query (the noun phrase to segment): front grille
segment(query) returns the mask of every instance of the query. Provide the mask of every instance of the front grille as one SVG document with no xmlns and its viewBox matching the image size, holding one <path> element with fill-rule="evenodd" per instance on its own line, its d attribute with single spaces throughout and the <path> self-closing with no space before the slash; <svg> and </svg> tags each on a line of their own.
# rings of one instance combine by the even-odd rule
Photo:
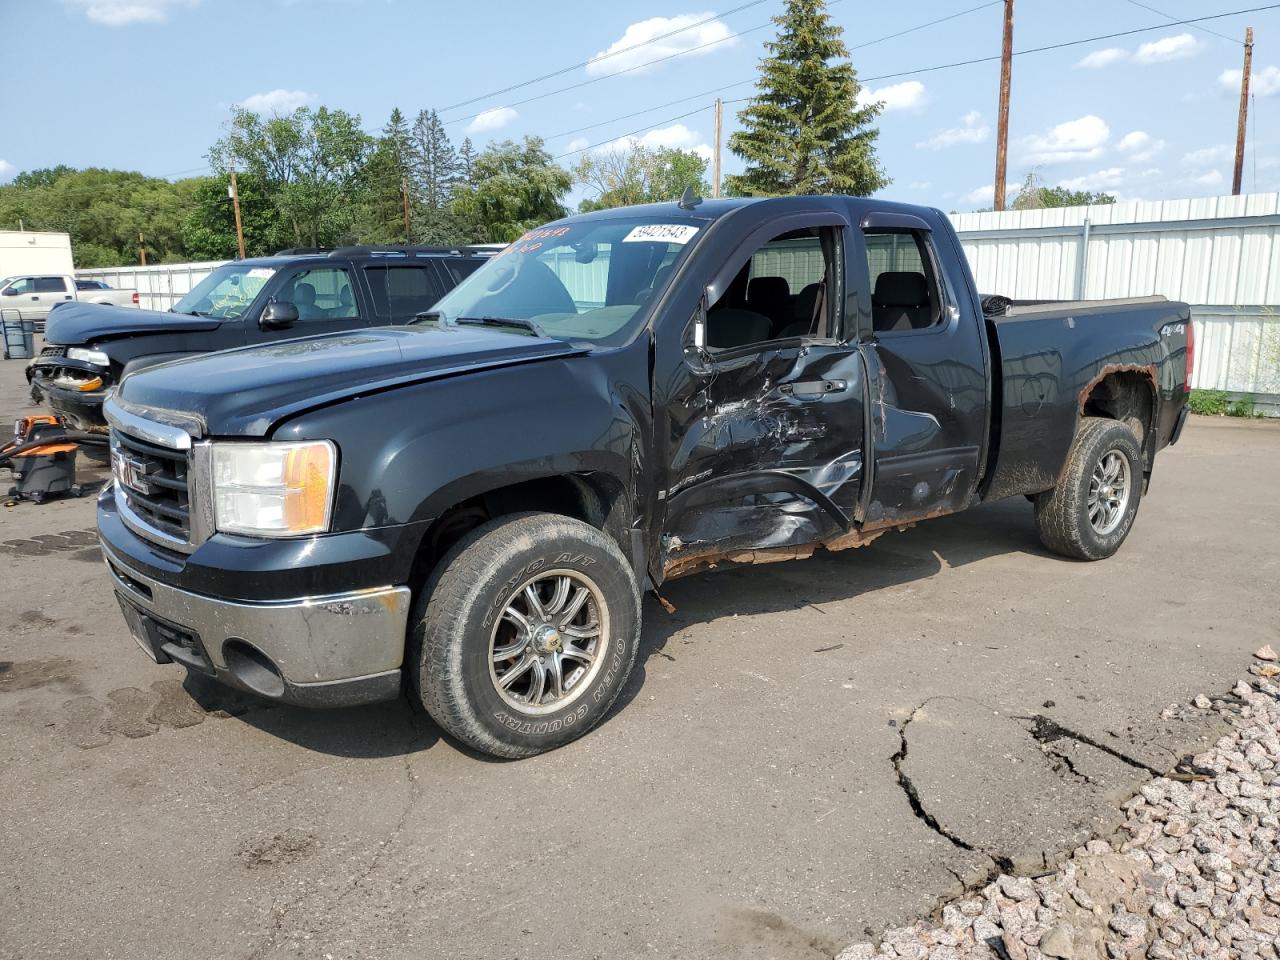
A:
<svg viewBox="0 0 1280 960">
<path fill-rule="evenodd" d="M 191 542 L 189 465 L 186 452 L 168 448 L 142 440 L 117 430 L 112 430 L 113 468 L 118 488 L 132 513 L 146 525 L 167 536 L 187 543 Z"/>
</svg>

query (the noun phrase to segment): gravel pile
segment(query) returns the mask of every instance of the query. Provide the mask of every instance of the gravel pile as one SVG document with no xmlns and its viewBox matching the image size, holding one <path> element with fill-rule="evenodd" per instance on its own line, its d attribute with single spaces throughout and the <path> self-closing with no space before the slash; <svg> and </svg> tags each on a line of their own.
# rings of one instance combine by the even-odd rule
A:
<svg viewBox="0 0 1280 960">
<path fill-rule="evenodd" d="M 886 932 L 880 944 L 857 943 L 841 951 L 836 960 L 902 957 L 917 960 L 959 960 L 965 958 L 1088 960 L 1095 958 L 1279 958 L 1280 947 L 1280 690 L 1268 678 L 1280 673 L 1271 662 L 1262 662 L 1226 696 L 1196 698 L 1191 708 L 1217 711 L 1236 729 L 1209 750 L 1183 762 L 1175 773 L 1149 781 L 1123 808 L 1129 816 L 1112 843 L 1095 839 L 1079 849 L 1054 874 L 1033 878 L 1002 875 L 969 898 L 942 907 L 939 927 L 924 922 Z"/>
</svg>

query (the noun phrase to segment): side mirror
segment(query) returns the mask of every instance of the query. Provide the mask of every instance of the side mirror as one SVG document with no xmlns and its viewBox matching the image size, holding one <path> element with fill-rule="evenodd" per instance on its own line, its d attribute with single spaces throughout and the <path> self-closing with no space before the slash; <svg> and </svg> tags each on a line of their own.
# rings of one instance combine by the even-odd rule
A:
<svg viewBox="0 0 1280 960">
<path fill-rule="evenodd" d="M 291 326 L 299 320 L 299 313 L 296 305 L 291 302 L 272 300 L 267 304 L 262 313 L 258 325 L 265 330 L 283 329 Z"/>
<path fill-rule="evenodd" d="M 0 295 L 7 296 L 18 296 L 18 291 L 15 287 L 11 286 L 6 288 L 2 291 L 0 291 Z"/>
</svg>

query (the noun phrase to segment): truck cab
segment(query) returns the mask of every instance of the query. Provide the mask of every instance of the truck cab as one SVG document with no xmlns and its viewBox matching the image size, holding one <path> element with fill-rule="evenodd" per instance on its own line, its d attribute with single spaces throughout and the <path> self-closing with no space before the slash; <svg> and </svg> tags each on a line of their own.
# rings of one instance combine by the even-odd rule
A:
<svg viewBox="0 0 1280 960">
<path fill-rule="evenodd" d="M 797 197 L 660 204 L 576 215 L 524 234 L 409 325 L 293 340 L 170 363 L 128 375 L 108 404 L 116 484 L 98 502 L 103 549 L 126 617 L 145 652 L 277 700 L 317 706 L 363 702 L 411 693 L 443 728 L 477 750 L 513 758 L 565 744 L 603 719 L 637 655 L 641 594 L 671 578 L 726 564 L 768 562 L 863 546 L 887 533 L 997 497 L 1028 496 L 1042 541 L 1064 556 L 1095 561 L 1115 553 L 1131 529 L 1158 450 L 1176 440 L 1184 418 L 1191 349 L 1188 308 L 1156 297 L 1125 303 L 1011 304 L 985 310 L 953 230 L 940 211 L 864 198 Z"/>
</svg>

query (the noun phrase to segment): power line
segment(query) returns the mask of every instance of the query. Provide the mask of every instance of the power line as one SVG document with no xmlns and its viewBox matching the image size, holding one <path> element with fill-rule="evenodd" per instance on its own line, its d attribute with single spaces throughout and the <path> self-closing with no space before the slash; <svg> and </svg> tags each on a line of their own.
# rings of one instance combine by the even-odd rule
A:
<svg viewBox="0 0 1280 960">
<path fill-rule="evenodd" d="M 1161 16 L 1171 21 L 1177 20 L 1174 16 L 1138 0 L 1126 0 L 1131 4 Z M 1235 45 L 1239 45 L 1240 41 L 1202 26 L 1195 26 L 1194 28 L 1208 34 L 1222 39 Z"/>
<path fill-rule="evenodd" d="M 665 124 L 674 122 L 694 115 L 709 109 L 710 105 L 704 105 L 682 114 L 652 123 L 627 133 L 611 137 L 605 140 L 576 149 L 554 157 L 554 160 L 559 160 L 598 148 L 620 140 L 624 140 L 638 135 Z"/>
<path fill-rule="evenodd" d="M 683 97 L 647 108 L 552 135 L 546 139 L 551 140 L 596 128 L 620 120 L 627 119 L 670 106 L 685 102 L 748 83 L 755 83 L 755 77 L 722 85 L 696 94 Z M 923 23 L 855 45 L 850 51 L 862 49 L 943 23 L 994 5 L 999 4 L 1003 0 L 987 0 L 987 2 Z M 770 24 L 764 24 L 751 30 L 762 29 Z M 725 103 L 736 103 L 742 100 L 730 100 Z M 832 0 L 834 4 L 842 0 Z"/>
<path fill-rule="evenodd" d="M 700 20 L 658 35 L 647 40 L 591 57 L 587 60 L 564 67 L 549 73 L 440 108 L 443 111 L 452 110 L 547 80 L 586 67 L 591 64 L 651 45 L 659 41 L 759 5 L 768 0 L 753 0 L 720 13 L 710 15 Z"/>
<path fill-rule="evenodd" d="M 1044 52 L 1166 28 L 1170 25 L 1187 25 L 1280 8 L 1280 2 L 1203 17 L 1179 20 L 1174 24 L 1162 24 L 1013 51 L 1013 57 Z M 998 55 L 983 57 L 858 79 L 861 84 L 1001 60 Z M 558 160 L 646 132 L 659 126 L 692 116 L 710 107 L 705 105 L 694 110 L 649 124 L 631 132 L 610 138 L 557 156 Z M 683 101 L 678 100 L 592 125 L 599 126 Z M 752 78 L 738 81 L 685 99 L 690 99 L 756 81 Z M 727 104 L 749 101 L 751 96 L 723 101 Z"/>
<path fill-rule="evenodd" d="M 712 46 L 764 29 L 773 25 L 772 21 L 693 47 L 638 64 L 612 73 L 586 80 L 504 105 L 504 107 L 515 107 L 587 86 L 597 82 L 626 74 Z M 501 107 L 494 107 L 469 115 L 443 121 L 446 126 L 474 119 Z M 829 6 L 844 0 L 830 0 Z"/>
<path fill-rule="evenodd" d="M 1171 24 L 1162 24 L 1101 35 L 1021 50 L 1012 52 L 1014 56 L 1051 51 L 1089 43 L 1118 38 L 1167 28 L 1172 25 L 1187 25 L 1245 14 L 1272 10 L 1280 8 L 1280 2 L 1203 17 L 1177 20 Z M 861 84 L 916 75 L 962 66 L 972 65 L 1000 60 L 1000 55 L 994 55 L 875 76 L 860 79 Z"/>
</svg>

